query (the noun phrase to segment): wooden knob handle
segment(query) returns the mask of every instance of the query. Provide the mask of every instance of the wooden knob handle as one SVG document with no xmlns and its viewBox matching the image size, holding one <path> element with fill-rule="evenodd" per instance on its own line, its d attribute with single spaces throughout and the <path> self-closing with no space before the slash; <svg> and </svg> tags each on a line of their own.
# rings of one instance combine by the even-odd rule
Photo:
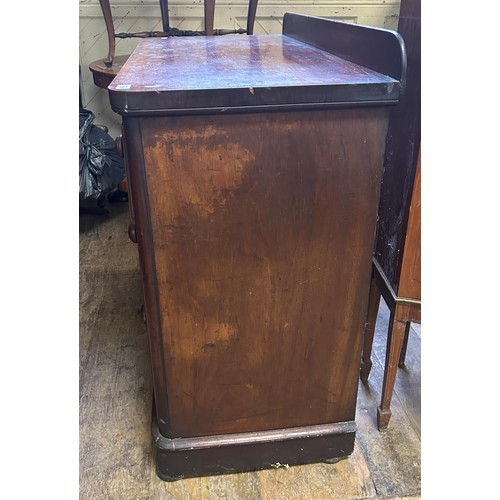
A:
<svg viewBox="0 0 500 500">
<path fill-rule="evenodd" d="M 128 233 L 129 237 L 132 242 L 137 243 L 137 241 L 136 228 L 134 223 L 130 223 L 128 227 Z"/>
<path fill-rule="evenodd" d="M 121 134 L 117 136 L 115 140 L 115 148 L 118 154 L 122 157 L 123 157 L 123 139 Z"/>
</svg>

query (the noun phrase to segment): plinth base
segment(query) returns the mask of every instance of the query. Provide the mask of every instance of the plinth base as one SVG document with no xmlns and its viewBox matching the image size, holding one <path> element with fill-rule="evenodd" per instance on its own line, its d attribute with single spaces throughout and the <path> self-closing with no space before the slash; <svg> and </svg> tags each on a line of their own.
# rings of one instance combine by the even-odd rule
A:
<svg viewBox="0 0 500 500">
<path fill-rule="evenodd" d="M 267 431 L 188 438 L 180 438 L 168 439 L 161 435 L 155 419 L 152 426 L 157 475 L 164 481 L 174 481 L 188 477 L 233 473 L 275 468 L 326 461 L 333 463 L 346 457 L 353 452 L 356 427 L 355 421 L 290 428 Z"/>
</svg>

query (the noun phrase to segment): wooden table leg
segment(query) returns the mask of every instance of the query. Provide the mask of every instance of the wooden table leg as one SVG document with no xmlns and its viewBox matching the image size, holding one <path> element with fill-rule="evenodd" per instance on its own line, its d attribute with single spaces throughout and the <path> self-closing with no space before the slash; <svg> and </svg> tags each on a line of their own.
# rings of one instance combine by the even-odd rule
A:
<svg viewBox="0 0 500 500">
<path fill-rule="evenodd" d="M 394 309 L 391 313 L 389 326 L 384 375 L 381 404 L 377 411 L 377 421 L 378 429 L 382 430 L 387 428 L 391 417 L 390 405 L 394 388 L 398 365 L 408 322 L 406 308 L 396 305 Z"/>
<path fill-rule="evenodd" d="M 371 356 L 373 341 L 381 294 L 374 279 L 372 279 L 370 287 L 369 299 L 367 317 L 365 325 L 363 351 L 361 363 L 360 376 L 362 381 L 366 382 L 369 376 L 372 367 Z"/>
</svg>

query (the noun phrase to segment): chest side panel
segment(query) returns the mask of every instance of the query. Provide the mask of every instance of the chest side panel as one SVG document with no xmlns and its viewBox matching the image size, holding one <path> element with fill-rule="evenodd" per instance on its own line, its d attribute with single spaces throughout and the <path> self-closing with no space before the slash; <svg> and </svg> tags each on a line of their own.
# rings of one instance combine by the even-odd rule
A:
<svg viewBox="0 0 500 500">
<path fill-rule="evenodd" d="M 195 117 L 143 118 L 141 125 L 150 215 L 169 404 L 171 437 L 182 437 L 253 431 L 352 420 L 355 411 L 361 340 L 366 310 L 387 112 L 382 108 Z"/>
</svg>

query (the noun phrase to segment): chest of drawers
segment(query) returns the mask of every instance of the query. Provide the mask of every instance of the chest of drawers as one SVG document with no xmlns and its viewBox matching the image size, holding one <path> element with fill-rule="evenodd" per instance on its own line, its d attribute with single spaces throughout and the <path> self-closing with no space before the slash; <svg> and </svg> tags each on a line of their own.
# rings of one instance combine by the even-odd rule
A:
<svg viewBox="0 0 500 500">
<path fill-rule="evenodd" d="M 362 337 L 367 305 L 378 201 L 389 108 L 398 101 L 405 63 L 403 42 L 396 33 L 339 23 L 324 19 L 286 14 L 283 35 L 146 39 L 140 44 L 109 88 L 113 109 L 122 115 L 128 173 L 142 273 L 154 384 L 155 405 L 153 431 L 158 474 L 167 481 L 195 475 L 231 472 L 342 458 L 352 452 L 355 436 L 355 412 Z"/>
</svg>

